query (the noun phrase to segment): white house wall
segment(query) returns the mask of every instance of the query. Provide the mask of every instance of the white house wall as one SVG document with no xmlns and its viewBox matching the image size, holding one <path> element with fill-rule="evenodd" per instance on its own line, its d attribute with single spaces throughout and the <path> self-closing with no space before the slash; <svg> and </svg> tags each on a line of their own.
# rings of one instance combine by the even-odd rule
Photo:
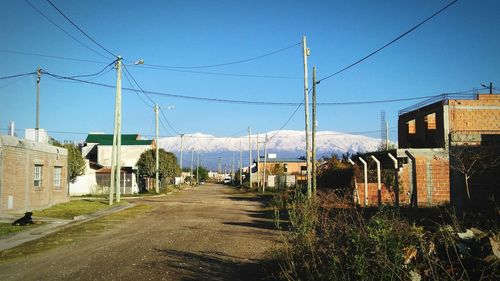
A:
<svg viewBox="0 0 500 281">
<path fill-rule="evenodd" d="M 141 154 L 152 147 L 149 145 L 121 145 L 121 167 L 136 167 L 136 164 L 139 159 Z M 98 145 L 98 157 L 97 162 L 101 165 L 107 167 L 111 166 L 112 146 L 108 145 Z"/>
</svg>

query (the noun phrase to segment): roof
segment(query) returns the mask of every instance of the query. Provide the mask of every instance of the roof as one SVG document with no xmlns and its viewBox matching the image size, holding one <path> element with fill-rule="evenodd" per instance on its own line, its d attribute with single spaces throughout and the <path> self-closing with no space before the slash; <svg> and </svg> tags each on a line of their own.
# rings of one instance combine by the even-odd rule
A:
<svg viewBox="0 0 500 281">
<path fill-rule="evenodd" d="M 266 162 L 269 163 L 277 162 L 282 163 L 286 162 L 289 163 L 305 163 L 306 161 L 305 159 L 293 158 L 267 158 Z M 263 163 L 263 159 L 261 159 L 261 163 Z"/>
<path fill-rule="evenodd" d="M 42 152 L 62 155 L 66 156 L 68 153 L 67 149 L 39 142 L 37 142 L 25 139 L 20 139 L 16 137 L 5 135 L 0 135 L 0 148 L 7 147 L 12 147 Z"/>
<path fill-rule="evenodd" d="M 399 110 L 398 115 L 400 116 L 409 112 L 411 112 L 419 109 L 431 104 L 440 103 L 444 103 L 448 101 L 449 100 L 457 99 L 458 100 L 476 100 L 479 94 L 475 93 L 471 94 L 469 93 L 448 93 L 450 94 L 445 94 L 437 95 L 428 99 L 413 105 L 405 108 L 401 110 Z"/>
<path fill-rule="evenodd" d="M 84 142 L 89 143 L 96 143 L 102 145 L 112 145 L 113 143 L 113 135 L 111 134 L 89 134 Z M 121 144 L 124 145 L 151 145 L 153 141 L 151 140 L 143 140 L 139 139 L 139 135 L 137 134 L 122 134 L 121 137 Z"/>
</svg>

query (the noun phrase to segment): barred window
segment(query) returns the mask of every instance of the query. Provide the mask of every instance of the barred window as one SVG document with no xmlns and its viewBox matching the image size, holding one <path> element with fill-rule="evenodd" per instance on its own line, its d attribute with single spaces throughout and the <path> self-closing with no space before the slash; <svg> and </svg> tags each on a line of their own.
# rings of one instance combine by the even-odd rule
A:
<svg viewBox="0 0 500 281">
<path fill-rule="evenodd" d="M 54 185 L 55 189 L 60 189 L 61 187 L 62 168 L 63 167 L 54 167 Z"/>
<path fill-rule="evenodd" d="M 40 188 L 42 184 L 42 169 L 43 165 L 35 165 L 34 170 L 34 187 L 36 188 Z"/>
</svg>

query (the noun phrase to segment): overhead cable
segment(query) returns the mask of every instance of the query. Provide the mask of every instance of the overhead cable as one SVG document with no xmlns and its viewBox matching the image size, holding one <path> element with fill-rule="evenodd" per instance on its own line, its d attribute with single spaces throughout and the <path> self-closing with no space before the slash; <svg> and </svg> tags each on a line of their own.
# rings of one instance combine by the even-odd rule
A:
<svg viewBox="0 0 500 281">
<path fill-rule="evenodd" d="M 52 20 L 41 11 L 37 8 L 31 3 L 27 0 L 24 1 L 28 4 L 28 5 L 42 16 L 60 30 L 75 41 L 84 47 L 93 52 L 104 58 L 109 59 L 108 57 L 102 54 L 96 50 L 92 48 L 75 37 L 68 32 Z"/>
<path fill-rule="evenodd" d="M 260 59 L 292 48 L 301 44 L 301 42 L 294 44 L 274 51 L 261 55 L 245 59 L 228 62 L 207 65 L 189 66 L 170 66 L 166 65 L 150 64 L 144 64 L 147 66 L 152 66 L 160 68 L 173 68 L 186 69 L 207 68 L 211 68 L 215 67 L 231 65 L 244 63 L 247 62 Z"/>
<path fill-rule="evenodd" d="M 58 8 L 49 0 L 45 0 L 55 9 L 67 20 L 76 28 L 85 36 L 90 40 L 97 45 L 106 52 L 115 58 L 117 57 L 117 56 L 95 40 L 82 29 L 77 25 L 67 16 Z"/>
<path fill-rule="evenodd" d="M 413 31 L 428 21 L 444 11 L 451 6 L 457 2 L 459 0 L 455 0 L 450 3 L 438 11 L 416 25 L 410 29 L 389 42 L 369 54 L 349 65 L 317 81 L 316 84 L 318 84 L 323 81 L 341 73 L 351 68 L 369 58 L 399 40 Z"/>
</svg>

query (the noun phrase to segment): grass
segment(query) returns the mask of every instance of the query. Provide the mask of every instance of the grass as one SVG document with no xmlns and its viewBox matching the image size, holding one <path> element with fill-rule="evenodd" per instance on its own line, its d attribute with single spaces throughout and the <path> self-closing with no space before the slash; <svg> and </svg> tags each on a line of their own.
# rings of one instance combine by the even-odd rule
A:
<svg viewBox="0 0 500 281">
<path fill-rule="evenodd" d="M 93 200 L 83 199 L 81 200 L 73 200 L 69 202 L 65 203 L 58 204 L 46 209 L 39 211 L 34 211 L 32 216 L 43 217 L 47 217 L 65 219 L 72 219 L 76 216 L 84 215 L 92 213 L 98 211 L 103 210 L 110 207 L 107 200 Z M 125 202 L 122 202 L 111 205 L 115 206 L 118 204 L 128 204 Z"/>
<path fill-rule="evenodd" d="M 87 238 L 92 238 L 101 233 L 128 219 L 134 218 L 140 215 L 152 210 L 155 206 L 142 204 L 93 220 L 70 227 L 65 228 L 61 230 L 36 240 L 31 241 L 10 249 L 6 250 L 0 252 L 0 262 L 10 259 L 24 257 L 27 255 L 35 254 L 61 246 L 83 240 Z"/>
<path fill-rule="evenodd" d="M 14 233 L 23 231 L 29 228 L 35 227 L 37 225 L 19 226 L 15 226 L 10 223 L 0 223 L 0 238 L 11 234 Z"/>
</svg>

